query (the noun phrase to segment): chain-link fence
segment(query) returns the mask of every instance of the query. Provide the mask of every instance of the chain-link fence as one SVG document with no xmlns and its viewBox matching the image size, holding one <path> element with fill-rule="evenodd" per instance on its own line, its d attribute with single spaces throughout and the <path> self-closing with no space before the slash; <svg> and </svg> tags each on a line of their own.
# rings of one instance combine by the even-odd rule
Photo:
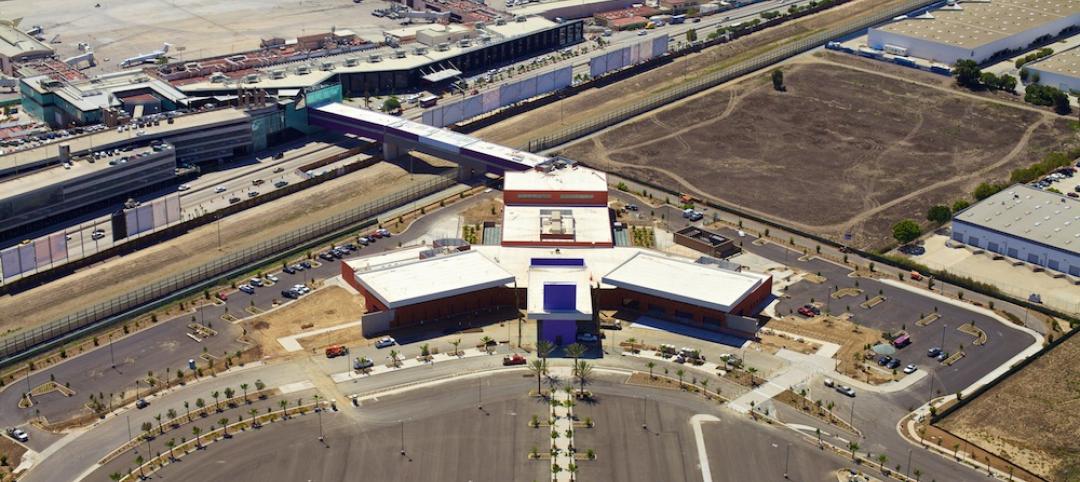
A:
<svg viewBox="0 0 1080 482">
<path fill-rule="evenodd" d="M 221 276 L 233 271 L 288 252 L 300 246 L 362 222 L 390 209 L 401 206 L 449 187 L 456 183 L 456 176 L 440 176 L 373 202 L 234 252 L 176 275 L 165 278 L 138 289 L 45 324 L 18 332 L 0 339 L 0 365 L 44 343 L 55 340 L 106 319 L 163 299 L 182 290 Z"/>
<path fill-rule="evenodd" d="M 551 135 L 530 140 L 525 148 L 531 152 L 538 152 L 555 147 L 684 98 L 818 47 L 822 46 L 831 41 L 842 38 L 903 14 L 932 4 L 940 0 L 911 0 L 901 5 L 856 18 L 837 28 L 811 35 L 805 38 L 779 47 L 768 52 L 719 71 L 705 75 L 662 93 L 654 94 L 636 103 L 631 104 L 604 115 L 561 130 Z"/>
</svg>

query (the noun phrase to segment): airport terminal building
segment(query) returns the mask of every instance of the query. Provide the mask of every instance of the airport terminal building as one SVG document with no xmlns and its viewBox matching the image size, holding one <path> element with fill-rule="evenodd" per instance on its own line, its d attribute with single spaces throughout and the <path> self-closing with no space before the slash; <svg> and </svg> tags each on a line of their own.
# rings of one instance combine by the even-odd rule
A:
<svg viewBox="0 0 1080 482">
<path fill-rule="evenodd" d="M 468 245 L 440 248 L 417 246 L 341 262 L 343 280 L 364 296 L 366 313 L 361 320 L 365 337 L 430 323 L 470 323 L 479 314 L 502 308 L 525 308 L 528 318 L 537 321 L 538 336 L 559 345 L 572 343 L 580 333 L 590 332 L 599 310 L 631 310 L 651 319 L 666 320 L 743 339 L 754 337 L 758 326 L 756 316 L 772 298 L 772 276 L 703 263 L 638 247 L 617 247 L 597 239 L 611 240 L 612 220 L 607 216 L 606 175 L 583 167 L 567 165 L 559 169 L 545 165 L 529 171 L 506 173 L 504 199 L 507 205 L 504 221 L 506 225 L 535 225 L 538 236 L 526 240 L 513 232 L 521 228 L 506 229 L 501 245 Z M 568 208 L 604 210 L 605 217 L 573 216 L 573 228 L 566 227 L 569 218 L 551 219 L 544 210 L 560 211 Z M 545 239 L 543 226 L 555 222 L 565 225 L 553 228 L 564 237 Z M 514 214 L 513 207 L 526 207 L 538 211 Z M 587 232 L 588 241 L 573 238 Z M 537 205 L 542 199 L 556 204 Z M 559 197 L 570 192 L 574 197 Z"/>
<path fill-rule="evenodd" d="M 868 46 L 895 55 L 915 57 L 950 65 L 961 59 L 969 59 L 982 63 L 1002 52 L 1013 50 L 1025 50 L 1038 39 L 1047 39 L 1080 28 L 1080 3 L 1073 0 L 976 0 L 968 1 L 960 0 L 915 16 L 901 17 L 890 23 L 870 29 L 868 35 Z"/>
<path fill-rule="evenodd" d="M 1080 281 L 1080 200 L 1020 184 L 1016 184 L 954 215 L 951 240 L 960 243 L 1037 267 L 1064 274 Z"/>
</svg>

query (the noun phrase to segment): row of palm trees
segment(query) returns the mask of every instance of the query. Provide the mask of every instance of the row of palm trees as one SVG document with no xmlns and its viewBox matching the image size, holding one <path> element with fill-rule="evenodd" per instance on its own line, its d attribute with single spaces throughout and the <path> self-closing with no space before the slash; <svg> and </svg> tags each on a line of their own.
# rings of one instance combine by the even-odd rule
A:
<svg viewBox="0 0 1080 482">
<path fill-rule="evenodd" d="M 578 379 L 581 393 L 584 393 L 584 388 L 589 379 L 591 379 L 592 367 L 588 362 L 579 359 L 588 351 L 587 347 L 579 343 L 574 343 L 564 348 L 564 354 L 569 357 L 573 358 L 573 375 Z M 555 350 L 555 345 L 545 340 L 539 340 L 536 345 L 538 358 L 530 363 L 529 368 L 537 377 L 538 388 L 537 390 L 538 396 L 543 396 L 542 386 L 543 376 L 548 374 L 549 370 L 549 365 L 547 359 L 551 352 Z M 549 383 L 554 383 L 554 379 L 549 377 Z"/>
</svg>

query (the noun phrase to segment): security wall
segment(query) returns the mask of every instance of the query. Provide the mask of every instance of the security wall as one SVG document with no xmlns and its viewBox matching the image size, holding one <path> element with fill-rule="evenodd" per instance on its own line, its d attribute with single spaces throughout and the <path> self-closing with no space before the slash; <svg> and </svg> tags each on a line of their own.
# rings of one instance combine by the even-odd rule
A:
<svg viewBox="0 0 1080 482">
<path fill-rule="evenodd" d="M 644 40 L 633 45 L 593 56 L 590 60 L 590 76 L 596 78 L 611 72 L 623 69 L 665 54 L 668 49 L 669 35 L 662 35 L 655 38 Z"/>
<path fill-rule="evenodd" d="M 437 127 L 444 127 L 494 111 L 534 97 L 548 94 L 570 86 L 572 82 L 572 66 L 567 66 L 556 70 L 541 73 L 465 98 L 428 109 L 423 114 L 422 120 L 425 124 Z"/>
</svg>

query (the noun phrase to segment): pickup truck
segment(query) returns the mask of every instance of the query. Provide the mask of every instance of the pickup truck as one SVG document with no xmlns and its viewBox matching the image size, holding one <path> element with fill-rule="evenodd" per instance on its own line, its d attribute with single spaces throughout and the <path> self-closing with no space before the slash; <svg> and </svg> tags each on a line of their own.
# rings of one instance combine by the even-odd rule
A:
<svg viewBox="0 0 1080 482">
<path fill-rule="evenodd" d="M 328 358 L 334 358 L 340 356 L 348 355 L 348 351 L 347 347 L 340 345 L 333 345 L 326 348 L 325 353 Z"/>
<path fill-rule="evenodd" d="M 514 355 L 504 357 L 501 363 L 505 366 L 519 365 L 523 365 L 527 363 L 526 358 L 518 354 L 512 354 Z"/>
</svg>

